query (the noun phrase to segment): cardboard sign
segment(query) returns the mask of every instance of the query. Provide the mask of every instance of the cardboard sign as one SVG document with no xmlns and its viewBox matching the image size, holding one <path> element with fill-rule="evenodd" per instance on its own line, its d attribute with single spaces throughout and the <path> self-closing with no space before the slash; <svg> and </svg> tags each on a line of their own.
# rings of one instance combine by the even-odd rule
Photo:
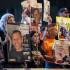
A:
<svg viewBox="0 0 70 70">
<path fill-rule="evenodd" d="M 19 27 L 19 31 L 21 31 L 22 35 L 30 34 L 29 33 L 29 25 L 23 24 L 22 23 Z"/>
<path fill-rule="evenodd" d="M 64 37 L 65 38 L 70 29 L 70 18 L 62 17 L 58 17 L 57 15 L 56 20 L 58 32 L 58 36 L 60 40 L 62 34 Z"/>
<path fill-rule="evenodd" d="M 50 14 L 50 1 L 46 0 L 44 0 L 44 9 L 43 20 L 44 21 L 48 22 L 48 17 Z"/>
<path fill-rule="evenodd" d="M 54 45 L 55 56 L 56 62 L 60 60 L 63 61 L 63 59 L 65 56 L 69 58 L 69 49 L 68 49 L 70 45 L 69 43 L 70 43 L 69 41 L 62 39 L 57 41 L 56 41 Z M 65 62 L 67 61 L 65 60 L 64 60 Z"/>
</svg>

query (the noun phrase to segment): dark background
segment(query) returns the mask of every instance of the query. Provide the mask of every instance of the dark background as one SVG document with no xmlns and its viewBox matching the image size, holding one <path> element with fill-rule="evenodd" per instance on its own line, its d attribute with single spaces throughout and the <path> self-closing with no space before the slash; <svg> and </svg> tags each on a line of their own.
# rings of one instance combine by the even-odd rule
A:
<svg viewBox="0 0 70 70">
<path fill-rule="evenodd" d="M 4 13 L 9 12 L 15 15 L 16 21 L 18 21 L 18 23 L 21 19 L 21 12 L 22 8 L 21 7 L 21 2 L 24 0 L 0 0 L 0 19 L 1 17 Z M 55 19 L 55 15 L 56 16 L 59 9 L 65 7 L 67 7 L 70 12 L 70 0 L 49 0 L 51 5 L 51 11 L 50 9 L 51 15 L 53 18 L 54 19 Z M 43 1 L 45 0 L 36 0 L 39 2 L 43 4 Z M 18 14 L 18 15 L 17 16 L 17 14 Z M 20 17 L 19 18 L 19 16 L 20 16 Z"/>
<path fill-rule="evenodd" d="M 3 14 L 5 14 L 6 12 L 9 12 L 11 13 L 14 14 L 15 17 L 17 22 L 19 22 L 21 20 L 21 11 L 22 11 L 22 8 L 21 8 L 21 3 L 23 0 L 0 0 L 0 19 Z M 70 0 L 49 0 L 50 1 L 50 5 L 51 7 L 50 7 L 50 12 L 52 17 L 53 17 L 53 20 L 55 20 L 55 17 L 56 16 L 59 9 L 64 7 L 67 7 L 69 10 L 70 11 Z M 38 2 L 42 3 L 42 6 L 43 6 L 43 2 L 44 0 L 37 0 Z M 7 50 L 6 47 L 3 48 Z M 7 64 L 5 64 L 7 66 Z M 14 63 L 13 66 L 14 66 Z M 8 64 L 9 65 L 9 64 Z M 16 66 L 17 66 L 17 65 Z"/>
</svg>

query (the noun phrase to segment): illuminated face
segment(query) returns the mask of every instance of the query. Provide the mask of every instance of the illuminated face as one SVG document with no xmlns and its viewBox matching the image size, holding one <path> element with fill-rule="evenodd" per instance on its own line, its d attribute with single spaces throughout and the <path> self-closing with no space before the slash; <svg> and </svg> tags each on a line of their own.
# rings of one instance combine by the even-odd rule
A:
<svg viewBox="0 0 70 70">
<path fill-rule="evenodd" d="M 49 30 L 49 32 L 48 32 L 50 37 L 54 37 L 57 36 L 58 32 L 56 28 L 55 27 L 51 27 Z"/>
<path fill-rule="evenodd" d="M 33 14 L 33 16 L 35 19 L 36 20 L 40 20 L 40 14 L 38 10 L 35 10 Z"/>
<path fill-rule="evenodd" d="M 23 40 L 22 39 L 22 38 L 18 32 L 17 32 L 15 33 L 14 33 L 12 37 L 12 41 L 13 45 L 16 49 L 22 47 Z"/>
<path fill-rule="evenodd" d="M 33 41 L 34 43 L 38 43 L 39 39 L 38 33 L 34 33 L 33 37 Z"/>
<path fill-rule="evenodd" d="M 66 11 L 64 11 L 63 14 L 64 17 L 68 17 L 69 15 L 70 14 Z"/>
<path fill-rule="evenodd" d="M 13 16 L 9 16 L 8 19 L 8 21 L 6 22 L 11 23 L 15 23 L 15 20 Z"/>
</svg>

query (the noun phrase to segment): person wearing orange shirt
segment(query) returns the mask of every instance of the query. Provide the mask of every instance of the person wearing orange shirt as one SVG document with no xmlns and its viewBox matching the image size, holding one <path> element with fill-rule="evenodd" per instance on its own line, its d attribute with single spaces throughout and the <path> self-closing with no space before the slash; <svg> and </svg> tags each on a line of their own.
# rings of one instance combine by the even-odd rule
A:
<svg viewBox="0 0 70 70">
<path fill-rule="evenodd" d="M 48 36 L 43 42 L 43 49 L 46 54 L 45 57 L 46 61 L 49 62 L 47 61 L 54 62 L 55 61 L 53 48 L 54 44 L 56 40 L 55 37 L 57 36 L 57 32 L 58 32 L 55 26 L 56 25 L 51 25 L 53 24 L 49 25 L 48 30 Z"/>
<path fill-rule="evenodd" d="M 55 26 L 52 26 L 48 28 L 48 37 L 45 41 L 44 39 L 43 45 L 44 51 L 47 52 L 48 55 L 51 56 L 52 56 L 52 50 L 55 40 L 56 35 L 57 37 L 57 28 L 56 30 Z"/>
</svg>

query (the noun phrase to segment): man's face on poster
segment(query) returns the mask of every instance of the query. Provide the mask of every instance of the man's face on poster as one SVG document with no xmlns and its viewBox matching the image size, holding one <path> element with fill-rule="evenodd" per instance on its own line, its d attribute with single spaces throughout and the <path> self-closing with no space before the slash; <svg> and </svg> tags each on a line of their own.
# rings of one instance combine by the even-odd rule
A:
<svg viewBox="0 0 70 70">
<path fill-rule="evenodd" d="M 14 33 L 12 37 L 12 41 L 13 45 L 16 49 L 22 47 L 22 43 L 23 43 L 21 35 L 17 32 L 18 33 Z"/>
</svg>

